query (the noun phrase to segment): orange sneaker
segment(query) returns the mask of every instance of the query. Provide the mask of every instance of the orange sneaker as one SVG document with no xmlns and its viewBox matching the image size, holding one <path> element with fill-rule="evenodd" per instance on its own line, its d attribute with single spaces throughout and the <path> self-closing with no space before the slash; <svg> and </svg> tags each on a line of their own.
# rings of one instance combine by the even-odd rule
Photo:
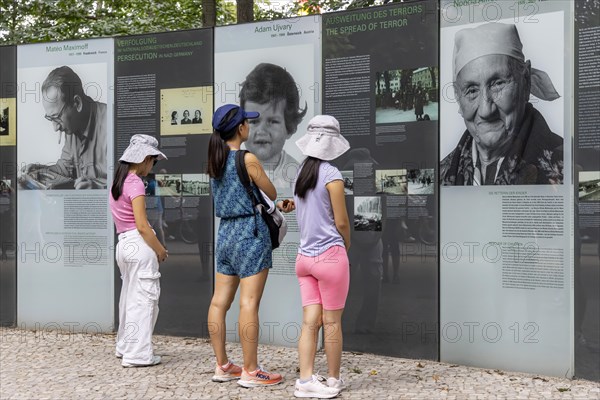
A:
<svg viewBox="0 0 600 400">
<path fill-rule="evenodd" d="M 225 366 L 221 366 L 217 364 L 215 368 L 215 373 L 211 380 L 214 382 L 225 382 L 238 379 L 242 376 L 242 368 L 236 365 L 232 361 L 228 361 L 228 362 Z"/>
<path fill-rule="evenodd" d="M 281 375 L 276 373 L 272 373 L 264 370 L 260 365 L 257 370 L 252 372 L 248 372 L 244 367 L 242 370 L 241 379 L 237 383 L 242 386 L 248 388 L 253 387 L 275 385 L 281 383 L 283 379 Z"/>
</svg>

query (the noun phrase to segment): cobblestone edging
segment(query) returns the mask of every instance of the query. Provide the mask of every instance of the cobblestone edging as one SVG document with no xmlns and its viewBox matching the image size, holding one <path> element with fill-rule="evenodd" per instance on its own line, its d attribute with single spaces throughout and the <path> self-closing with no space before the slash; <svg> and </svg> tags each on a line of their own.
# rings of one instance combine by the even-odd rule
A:
<svg viewBox="0 0 600 400">
<path fill-rule="evenodd" d="M 214 360 L 210 343 L 205 339 L 162 336 L 154 336 L 155 353 L 164 356 L 162 365 L 146 368 L 122 368 L 118 359 L 114 355 L 114 335 L 49 332 L 43 333 L 12 329 L 0 329 L 0 399 L 272 399 L 293 398 L 293 384 L 298 375 L 297 349 L 259 345 L 259 361 L 266 369 L 282 373 L 285 379 L 283 384 L 266 388 L 244 389 L 233 382 L 219 384 L 209 381 L 214 371 Z M 343 352 L 342 373 L 349 387 L 339 397 L 345 399 L 600 399 L 600 384 L 596 382 L 558 378 L 453 365 L 425 360 L 412 360 L 349 352 Z M 236 343 L 228 345 L 230 357 L 241 362 L 241 347 Z M 321 352 L 317 353 L 316 370 L 326 374 L 325 355 Z"/>
</svg>

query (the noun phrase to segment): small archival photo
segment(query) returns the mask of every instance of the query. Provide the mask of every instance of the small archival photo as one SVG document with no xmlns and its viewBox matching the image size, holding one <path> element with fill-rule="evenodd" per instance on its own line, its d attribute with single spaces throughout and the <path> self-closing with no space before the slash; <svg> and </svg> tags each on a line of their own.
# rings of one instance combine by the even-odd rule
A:
<svg viewBox="0 0 600 400">
<path fill-rule="evenodd" d="M 0 109 L 0 135 L 4 136 L 8 136 L 10 124 L 9 123 L 9 107 L 4 107 Z"/>
<path fill-rule="evenodd" d="M 439 92 L 439 68 L 436 66 L 405 69 L 399 69 L 375 72 L 374 83 L 375 113 L 375 124 L 392 123 L 401 123 L 434 120 L 438 120 Z"/>
<path fill-rule="evenodd" d="M 0 181 L 0 196 L 8 196 L 12 193 L 13 189 L 11 185 L 11 180 L 9 179 L 3 179 L 1 180 Z"/>
<path fill-rule="evenodd" d="M 212 114 L 212 98 L 210 94 L 211 87 L 191 87 L 187 88 L 165 89 L 160 90 L 160 131 L 162 136 L 175 135 L 200 134 L 211 134 L 212 132 L 210 121 Z"/>
<path fill-rule="evenodd" d="M 16 98 L 0 98 L 0 146 L 16 146 Z"/>
<path fill-rule="evenodd" d="M 578 196 L 580 201 L 600 201 L 600 171 L 580 171 L 579 174 L 579 192 Z"/>
<path fill-rule="evenodd" d="M 434 192 L 435 180 L 434 169 L 410 169 L 407 174 L 408 186 L 408 194 L 433 194 Z"/>
<path fill-rule="evenodd" d="M 377 196 L 360 196 L 354 198 L 354 231 L 382 231 L 382 213 L 381 198 Z"/>
<path fill-rule="evenodd" d="M 182 174 L 182 182 L 181 184 L 183 196 L 208 196 L 210 193 L 210 187 L 209 178 L 208 174 Z"/>
<path fill-rule="evenodd" d="M 398 195 L 407 194 L 407 169 L 387 169 L 385 170 L 376 170 L 375 172 L 376 186 L 378 194 L 393 194 Z"/>
<path fill-rule="evenodd" d="M 354 177 L 353 170 L 343 170 L 345 171 L 340 171 L 343 179 L 344 185 L 344 191 L 345 195 L 353 195 L 354 193 L 353 187 L 354 185 Z"/>
<path fill-rule="evenodd" d="M 161 196 L 180 196 L 182 192 L 182 174 L 156 174 L 157 187 L 156 188 L 156 195 Z"/>
</svg>

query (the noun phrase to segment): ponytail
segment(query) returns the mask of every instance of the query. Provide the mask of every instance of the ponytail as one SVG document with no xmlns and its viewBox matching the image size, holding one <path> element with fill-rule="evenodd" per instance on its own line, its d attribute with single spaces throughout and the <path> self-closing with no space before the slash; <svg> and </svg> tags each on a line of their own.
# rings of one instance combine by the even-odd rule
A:
<svg viewBox="0 0 600 400">
<path fill-rule="evenodd" d="M 302 199 L 306 197 L 307 193 L 311 190 L 315 188 L 318 181 L 319 173 L 319 169 L 321 162 L 321 160 L 310 156 L 309 155 L 303 163 L 302 167 L 295 184 L 294 193 L 297 196 Z"/>
<path fill-rule="evenodd" d="M 230 149 L 220 135 L 220 134 L 214 131 L 210 139 L 208 149 L 208 163 L 207 172 L 210 177 L 217 179 L 221 178 Z"/>
<path fill-rule="evenodd" d="M 111 189 L 111 193 L 114 200 L 117 201 L 123 192 L 123 188 L 124 182 L 129 173 L 130 164 L 124 161 L 120 161 L 115 172 L 113 182 Z"/>
</svg>

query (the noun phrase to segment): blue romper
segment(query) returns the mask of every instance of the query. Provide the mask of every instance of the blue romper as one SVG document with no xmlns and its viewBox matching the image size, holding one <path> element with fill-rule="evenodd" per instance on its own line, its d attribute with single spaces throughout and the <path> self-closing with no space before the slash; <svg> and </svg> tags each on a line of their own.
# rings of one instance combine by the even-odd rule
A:
<svg viewBox="0 0 600 400">
<path fill-rule="evenodd" d="M 228 155 L 223 176 L 219 179 L 211 178 L 211 188 L 213 195 L 216 216 L 221 218 L 218 233 L 216 251 L 217 272 L 227 275 L 236 275 L 242 278 L 254 275 L 266 268 L 272 268 L 272 255 L 271 242 L 268 229 L 262 217 L 258 214 L 254 214 L 251 200 L 247 194 L 243 185 L 239 179 L 235 165 L 235 157 L 236 151 L 232 150 Z M 257 195 L 259 190 L 252 184 L 254 190 Z M 254 235 L 256 227 L 257 236 Z"/>
</svg>

